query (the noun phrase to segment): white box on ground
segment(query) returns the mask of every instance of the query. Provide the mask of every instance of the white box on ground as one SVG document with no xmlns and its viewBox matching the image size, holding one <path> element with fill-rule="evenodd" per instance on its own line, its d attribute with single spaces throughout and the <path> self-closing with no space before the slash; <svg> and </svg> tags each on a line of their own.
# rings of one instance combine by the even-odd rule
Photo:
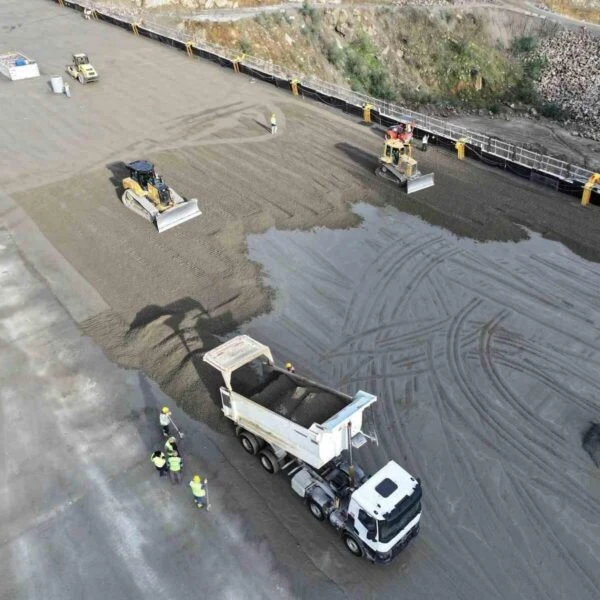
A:
<svg viewBox="0 0 600 600">
<path fill-rule="evenodd" d="M 55 76 L 57 77 L 52 77 L 50 81 L 51 83 L 52 89 L 55 94 L 61 94 L 65 91 L 65 87 L 63 79 L 61 76 Z"/>
<path fill-rule="evenodd" d="M 21 80 L 40 76 L 39 68 L 36 62 L 22 54 L 17 52 L 9 52 L 0 55 L 0 73 L 12 80 Z"/>
</svg>

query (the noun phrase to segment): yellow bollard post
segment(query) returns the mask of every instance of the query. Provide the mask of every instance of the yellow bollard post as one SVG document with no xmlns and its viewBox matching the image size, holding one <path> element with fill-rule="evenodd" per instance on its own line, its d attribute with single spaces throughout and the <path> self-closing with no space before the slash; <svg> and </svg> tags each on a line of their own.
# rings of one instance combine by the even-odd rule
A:
<svg viewBox="0 0 600 600">
<path fill-rule="evenodd" d="M 299 96 L 298 87 L 299 80 L 297 79 L 292 79 L 290 82 L 291 91 L 294 96 Z"/>
<path fill-rule="evenodd" d="M 239 73 L 240 71 L 239 65 L 243 60 L 245 57 L 245 53 L 243 53 L 234 59 L 233 58 L 232 64 L 234 71 L 234 72 Z"/>
<path fill-rule="evenodd" d="M 594 186 L 598 183 L 600 183 L 600 173 L 594 173 L 588 180 L 584 186 L 583 191 L 581 203 L 582 206 L 586 206 L 589 204 L 591 197 L 591 193 Z"/>
<path fill-rule="evenodd" d="M 373 105 L 369 104 L 365 104 L 363 107 L 363 118 L 364 122 L 369 123 L 371 123 L 371 109 L 374 109 Z"/>
<path fill-rule="evenodd" d="M 192 48 L 193 46 L 193 42 L 189 42 L 189 41 L 185 43 L 186 48 L 186 52 L 189 57 L 193 57 L 193 52 Z"/>
<path fill-rule="evenodd" d="M 463 160 L 465 157 L 465 145 L 467 141 L 467 139 L 465 138 L 461 138 L 456 142 L 455 147 L 457 149 L 458 157 L 459 160 Z"/>
</svg>

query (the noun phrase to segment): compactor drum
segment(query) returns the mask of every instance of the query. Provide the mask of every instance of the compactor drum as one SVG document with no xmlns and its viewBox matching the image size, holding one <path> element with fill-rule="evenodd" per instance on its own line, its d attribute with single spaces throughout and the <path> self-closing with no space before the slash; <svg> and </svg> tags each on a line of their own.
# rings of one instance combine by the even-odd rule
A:
<svg viewBox="0 0 600 600">
<path fill-rule="evenodd" d="M 79 83 L 84 84 L 98 80 L 98 74 L 95 68 L 91 64 L 86 54 L 81 53 L 79 54 L 74 54 L 72 60 L 71 64 L 66 66 L 67 73 L 79 81 Z"/>
</svg>

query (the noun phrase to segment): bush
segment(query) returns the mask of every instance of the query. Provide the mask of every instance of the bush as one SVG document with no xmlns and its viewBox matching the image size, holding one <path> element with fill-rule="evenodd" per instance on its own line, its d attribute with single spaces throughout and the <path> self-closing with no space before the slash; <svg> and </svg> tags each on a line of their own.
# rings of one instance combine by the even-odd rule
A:
<svg viewBox="0 0 600 600">
<path fill-rule="evenodd" d="M 511 45 L 511 49 L 513 54 L 517 55 L 529 53 L 536 49 L 538 42 L 537 38 L 530 36 L 525 36 L 516 38 L 512 41 Z"/>
<path fill-rule="evenodd" d="M 254 19 L 256 23 L 265 28 L 268 27 L 269 23 L 269 19 L 266 13 L 259 13 Z"/>
<path fill-rule="evenodd" d="M 250 54 L 251 50 L 251 45 L 249 41 L 245 38 L 242 38 L 239 43 L 239 45 L 240 49 L 243 54 Z"/>
<path fill-rule="evenodd" d="M 319 19 L 319 14 L 317 9 L 313 5 L 308 2 L 308 0 L 304 0 L 302 6 L 299 10 L 300 14 L 314 22 Z"/>
<path fill-rule="evenodd" d="M 343 66 L 344 61 L 344 50 L 338 46 L 336 42 L 327 42 L 324 47 L 325 55 L 328 62 L 337 67 Z"/>
<path fill-rule="evenodd" d="M 541 115 L 550 119 L 556 120 L 560 120 L 564 119 L 566 115 L 564 110 L 560 106 L 555 103 L 549 102 L 543 102 L 539 107 L 539 111 Z"/>
<path fill-rule="evenodd" d="M 523 66 L 524 76 L 536 82 L 541 78 L 542 72 L 547 66 L 547 59 L 544 57 L 536 57 L 526 61 Z"/>
<path fill-rule="evenodd" d="M 378 49 L 374 46 L 366 33 L 362 32 L 354 39 L 344 51 L 344 66 L 345 72 L 351 83 L 352 88 L 384 100 L 393 100 L 396 96 L 395 91 L 387 71 L 378 58 Z"/>
</svg>

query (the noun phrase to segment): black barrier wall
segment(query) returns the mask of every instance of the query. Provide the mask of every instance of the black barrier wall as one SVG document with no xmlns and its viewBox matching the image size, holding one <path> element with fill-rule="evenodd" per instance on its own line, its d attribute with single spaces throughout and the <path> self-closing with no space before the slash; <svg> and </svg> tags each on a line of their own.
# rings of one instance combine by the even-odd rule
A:
<svg viewBox="0 0 600 600">
<path fill-rule="evenodd" d="M 135 34 L 187 52 L 204 59 L 209 60 L 224 67 L 233 68 L 236 62 L 236 69 L 241 73 L 290 91 L 290 80 L 251 67 L 245 64 L 217 54 L 210 51 L 181 41 L 128 21 L 94 8 L 94 18 L 118 26 Z M 583 182 L 565 180 L 548 172 L 525 166 L 514 161 L 486 152 L 485 149 L 465 144 L 465 156 L 491 166 L 500 168 L 513 174 L 542 184 L 571 195 L 582 195 Z M 337 97 L 326 94 L 319 90 L 299 82 L 297 82 L 298 95 L 335 107 L 351 114 L 362 115 L 362 107 Z M 429 143 L 454 151 L 455 141 L 442 135 L 432 133 L 416 126 L 415 133 L 429 135 Z M 371 121 L 386 126 L 394 124 L 396 120 L 380 114 L 377 110 L 371 109 Z M 66 0 L 51 0 L 54 2 L 82 13 L 87 6 Z M 519 147 L 514 145 L 513 158 Z M 93 8 L 91 2 L 89 8 Z"/>
</svg>

